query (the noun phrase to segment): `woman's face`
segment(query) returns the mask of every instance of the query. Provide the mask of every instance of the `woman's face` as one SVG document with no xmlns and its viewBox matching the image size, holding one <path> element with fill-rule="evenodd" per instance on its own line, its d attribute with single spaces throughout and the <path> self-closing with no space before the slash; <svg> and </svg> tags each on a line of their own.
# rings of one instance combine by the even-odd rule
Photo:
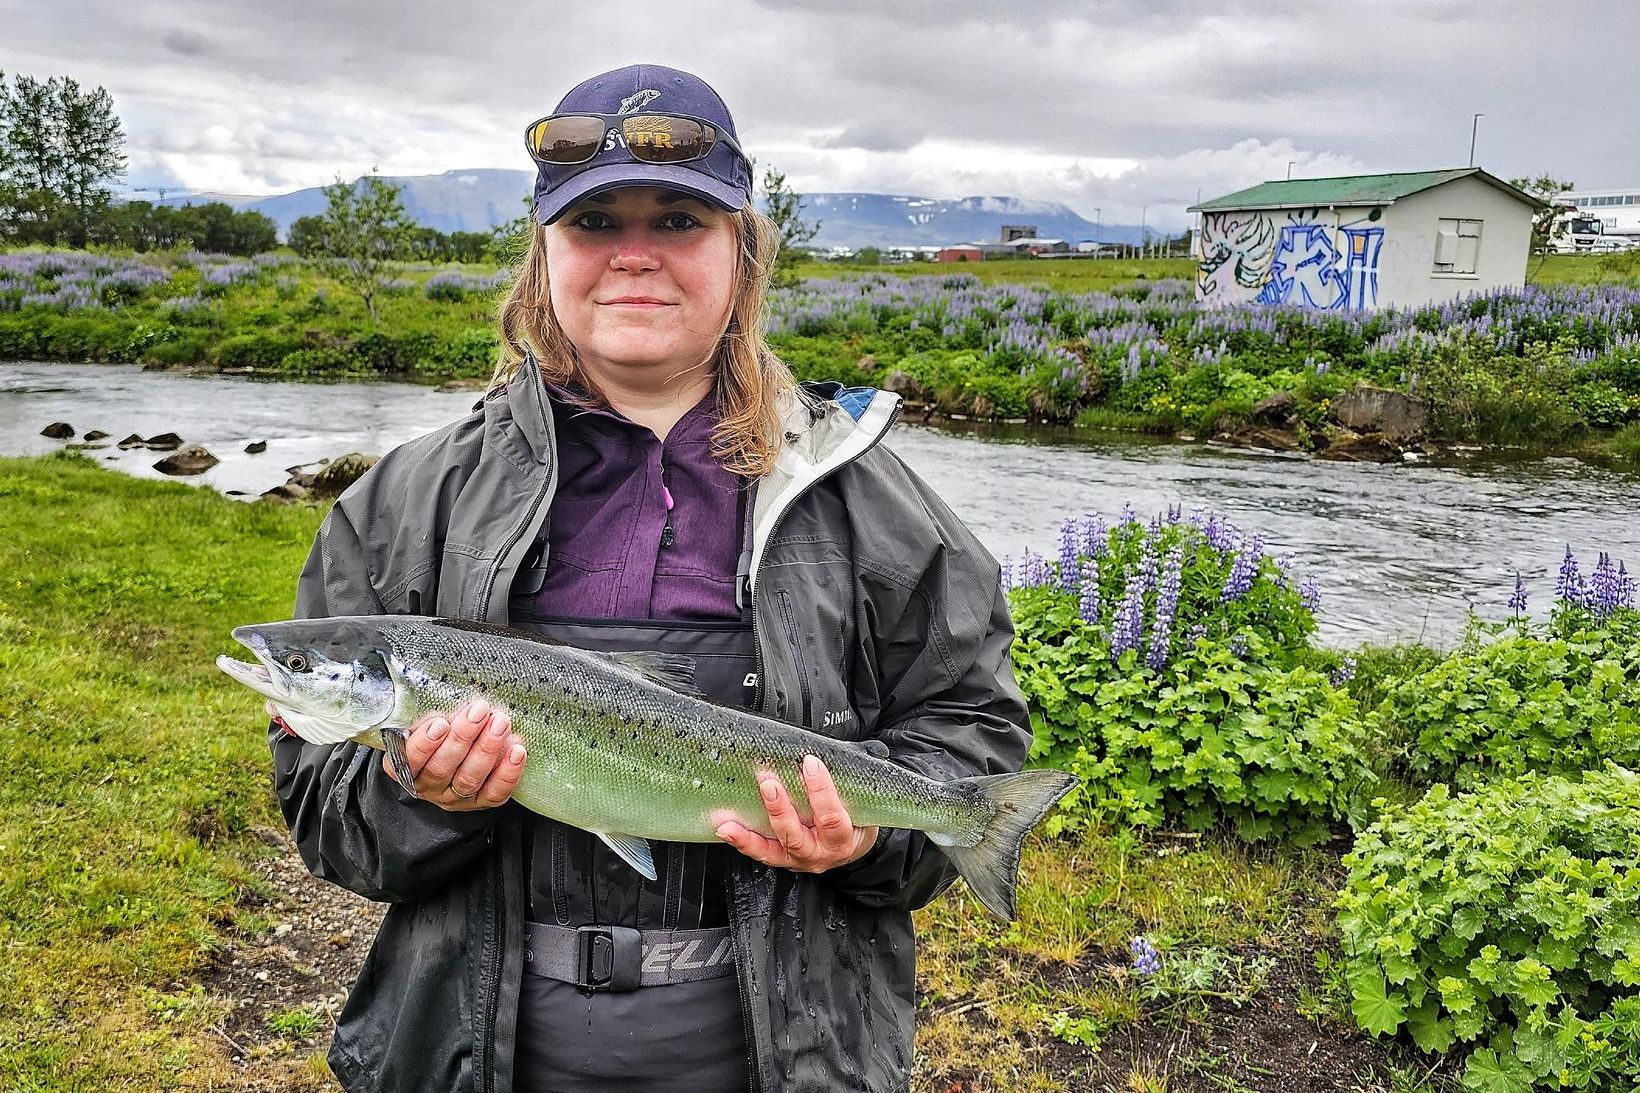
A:
<svg viewBox="0 0 1640 1093">
<path fill-rule="evenodd" d="M 710 359 L 727 324 L 734 285 L 737 236 L 730 215 L 689 195 L 656 187 L 621 188 L 582 200 L 545 229 L 551 304 L 557 320 L 593 376 L 627 385 L 657 385 Z"/>
</svg>

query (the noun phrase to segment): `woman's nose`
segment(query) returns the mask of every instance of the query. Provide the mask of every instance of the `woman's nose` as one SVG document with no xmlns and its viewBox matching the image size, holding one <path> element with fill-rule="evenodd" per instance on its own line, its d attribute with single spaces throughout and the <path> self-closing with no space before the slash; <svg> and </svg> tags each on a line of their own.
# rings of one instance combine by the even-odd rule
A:
<svg viewBox="0 0 1640 1093">
<path fill-rule="evenodd" d="M 658 268 L 658 252 L 653 238 L 647 230 L 621 232 L 611 258 L 611 268 L 623 272 L 639 272 Z"/>
</svg>

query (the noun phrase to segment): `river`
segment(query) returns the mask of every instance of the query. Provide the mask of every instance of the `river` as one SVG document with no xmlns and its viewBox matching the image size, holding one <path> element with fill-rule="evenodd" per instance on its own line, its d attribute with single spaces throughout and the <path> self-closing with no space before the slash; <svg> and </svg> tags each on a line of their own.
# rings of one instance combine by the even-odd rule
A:
<svg viewBox="0 0 1640 1093">
<path fill-rule="evenodd" d="M 1335 646 L 1409 639 L 1447 644 L 1458 635 L 1471 608 L 1502 618 L 1517 569 L 1531 582 L 1533 611 L 1546 610 L 1563 550 L 1569 543 L 1590 568 L 1597 550 L 1608 550 L 1635 569 L 1640 560 L 1640 475 L 1596 468 L 1570 458 L 1507 460 L 1473 454 L 1408 465 L 1347 464 L 1261 456 L 1209 447 L 1076 431 L 997 427 L 937 428 L 903 423 L 887 442 L 917 473 L 930 482 L 993 552 L 1016 556 L 1029 546 L 1052 557 L 1062 517 L 1091 510 L 1114 514 L 1127 502 L 1146 515 L 1172 505 L 1215 508 L 1249 531 L 1263 532 L 1273 552 L 1292 551 L 1295 571 L 1316 577 L 1322 589 L 1321 638 Z M 50 421 L 68 421 L 80 435 L 97 428 L 119 438 L 172 431 L 214 453 L 222 463 L 192 481 L 253 497 L 286 479 L 286 467 L 352 451 L 381 452 L 466 413 L 478 395 L 395 383 L 294 384 L 232 376 L 145 373 L 132 365 L 0 364 L 0 455 L 45 453 L 63 445 L 38 434 Z M 131 474 L 156 478 L 157 452 L 111 448 L 87 453 Z M 263 454 L 245 454 L 247 443 L 266 440 Z"/>
</svg>

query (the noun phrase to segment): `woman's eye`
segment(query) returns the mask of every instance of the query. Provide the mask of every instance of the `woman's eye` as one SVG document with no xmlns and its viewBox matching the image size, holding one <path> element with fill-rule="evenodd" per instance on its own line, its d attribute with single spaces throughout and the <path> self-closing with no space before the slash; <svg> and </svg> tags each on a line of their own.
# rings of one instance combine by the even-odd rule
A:
<svg viewBox="0 0 1640 1093">
<path fill-rule="evenodd" d="M 300 672 L 306 670 L 307 666 L 306 658 L 301 653 L 291 653 L 285 660 L 286 665 L 291 671 Z"/>
<path fill-rule="evenodd" d="M 670 231 L 680 232 L 689 230 L 697 226 L 699 222 L 693 217 L 685 213 L 675 212 L 664 217 L 661 222 L 661 226 Z"/>
<path fill-rule="evenodd" d="M 612 225 L 610 219 L 606 214 L 599 212 L 583 212 L 575 217 L 571 222 L 574 227 L 589 231 L 600 231 Z"/>
</svg>

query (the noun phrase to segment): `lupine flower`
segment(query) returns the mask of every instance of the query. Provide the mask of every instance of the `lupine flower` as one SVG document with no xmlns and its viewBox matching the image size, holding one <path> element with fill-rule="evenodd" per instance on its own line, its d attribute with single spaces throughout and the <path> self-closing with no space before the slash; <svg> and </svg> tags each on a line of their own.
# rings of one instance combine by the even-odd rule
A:
<svg viewBox="0 0 1640 1093">
<path fill-rule="evenodd" d="M 1080 571 L 1077 560 L 1079 551 L 1079 529 L 1077 520 L 1073 517 L 1068 517 L 1062 523 L 1060 531 L 1059 552 L 1059 574 L 1061 590 L 1075 595 L 1079 590 Z"/>
<path fill-rule="evenodd" d="M 1013 588 L 1013 565 L 1010 557 L 1006 557 L 1002 560 L 1001 567 L 1001 585 L 1004 590 Z"/>
<path fill-rule="evenodd" d="M 1184 550 L 1182 545 L 1177 545 L 1168 553 L 1157 595 L 1147 662 L 1152 669 L 1158 671 L 1166 665 L 1170 656 L 1172 629 L 1181 587 Z"/>
<path fill-rule="evenodd" d="M 1113 660 L 1128 650 L 1138 650 L 1142 637 L 1143 610 L 1146 587 L 1143 573 L 1136 567 L 1127 577 L 1123 599 L 1116 612 L 1111 639 L 1111 655 Z"/>
<path fill-rule="evenodd" d="M 1142 936 L 1135 936 L 1130 940 L 1129 947 L 1132 971 L 1137 975 L 1148 978 L 1158 974 L 1161 969 L 1160 955 L 1149 940 Z"/>
<path fill-rule="evenodd" d="M 1320 588 L 1318 583 L 1313 577 L 1304 579 L 1300 587 L 1300 598 L 1305 608 L 1313 613 L 1318 610 L 1320 601 Z"/>
<path fill-rule="evenodd" d="M 1237 553 L 1221 593 L 1220 603 L 1228 603 L 1242 597 L 1250 590 L 1258 572 L 1260 559 L 1262 555 L 1262 541 L 1256 537 L 1250 544 Z"/>
<path fill-rule="evenodd" d="M 1102 556 L 1108 545 L 1108 528 L 1104 519 L 1100 514 L 1090 512 L 1084 515 L 1082 527 L 1082 553 L 1094 557 Z"/>
<path fill-rule="evenodd" d="M 1338 668 L 1332 671 L 1329 676 L 1330 682 L 1334 688 L 1340 688 L 1354 679 L 1357 667 L 1357 659 L 1352 656 L 1346 656 Z"/>
<path fill-rule="evenodd" d="M 1089 556 L 1081 561 L 1079 615 L 1083 622 L 1093 626 L 1100 622 L 1099 582 L 1099 567 L 1097 558 Z"/>
<path fill-rule="evenodd" d="M 1245 634 L 1237 634 L 1230 640 L 1230 650 L 1235 657 L 1239 658 L 1244 658 L 1248 649 L 1248 642 Z"/>
<path fill-rule="evenodd" d="M 1580 593 L 1582 583 L 1576 558 L 1568 543 L 1558 574 L 1555 588 L 1557 599 L 1576 604 Z"/>
<path fill-rule="evenodd" d="M 1521 615 L 1526 611 L 1528 599 L 1527 590 L 1521 574 L 1516 572 L 1514 590 L 1508 601 L 1508 605 L 1517 617 Z"/>
</svg>

